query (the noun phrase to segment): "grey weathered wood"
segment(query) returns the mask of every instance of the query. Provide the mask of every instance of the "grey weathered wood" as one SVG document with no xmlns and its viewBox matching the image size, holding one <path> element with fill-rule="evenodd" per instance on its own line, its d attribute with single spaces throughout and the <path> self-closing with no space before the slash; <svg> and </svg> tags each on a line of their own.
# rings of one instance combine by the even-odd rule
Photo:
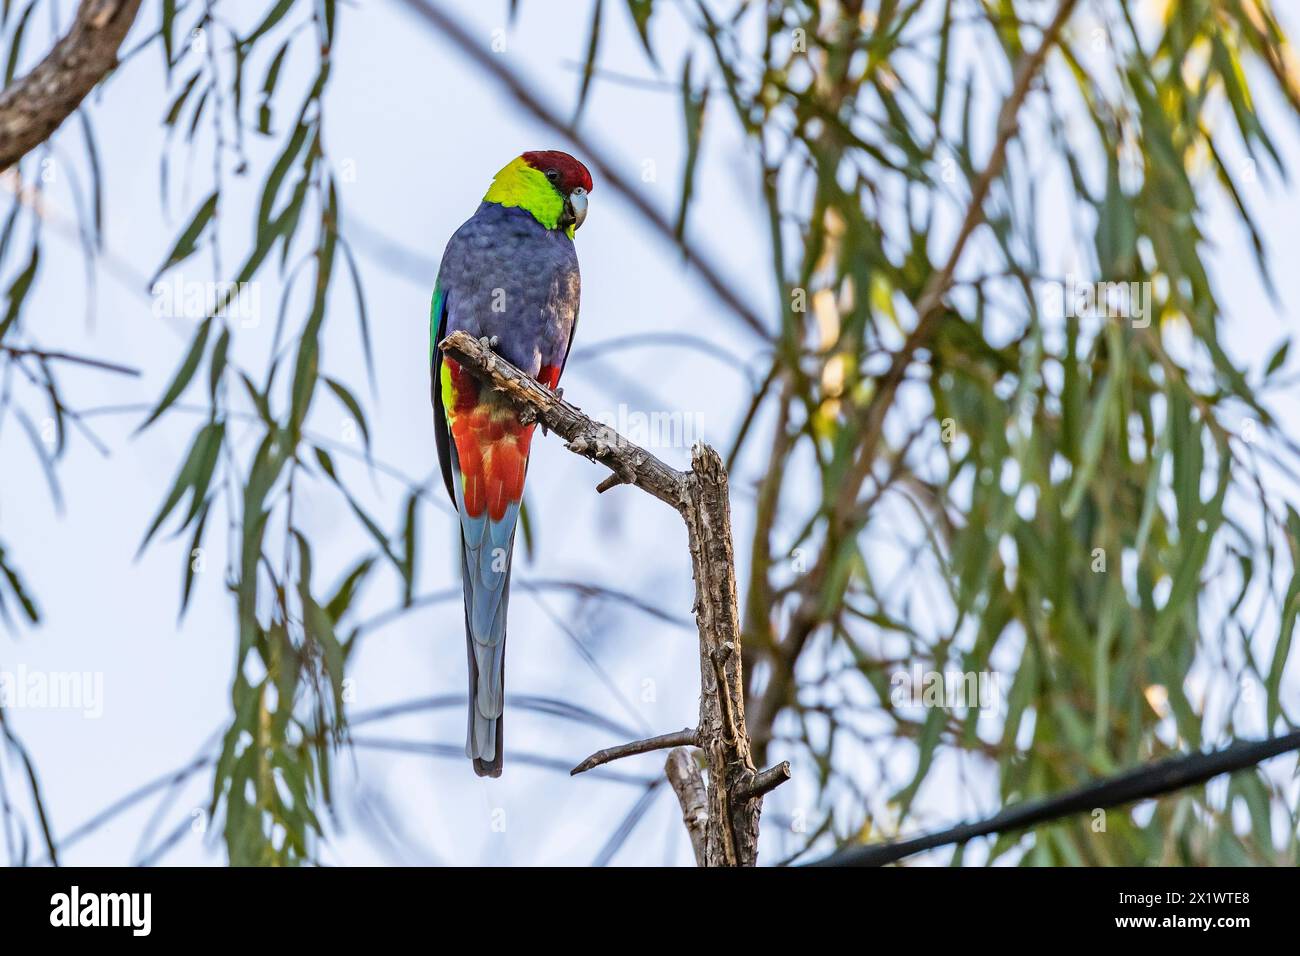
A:
<svg viewBox="0 0 1300 956">
<path fill-rule="evenodd" d="M 687 747 L 680 747 L 671 751 L 665 765 L 665 773 L 677 797 L 698 867 L 707 865 L 706 850 L 709 815 L 707 792 L 698 766 Z"/>
</svg>

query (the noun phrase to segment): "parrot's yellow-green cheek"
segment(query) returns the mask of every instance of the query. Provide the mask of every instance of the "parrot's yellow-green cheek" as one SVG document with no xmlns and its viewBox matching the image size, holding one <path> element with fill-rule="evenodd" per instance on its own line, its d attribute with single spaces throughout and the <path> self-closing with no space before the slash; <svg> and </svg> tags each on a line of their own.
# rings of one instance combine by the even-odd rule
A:
<svg viewBox="0 0 1300 956">
<path fill-rule="evenodd" d="M 533 215 L 545 229 L 556 229 L 563 211 L 563 200 L 544 174 L 531 166 L 520 156 L 497 173 L 483 200 L 504 206 L 521 208 Z M 571 239 L 573 230 L 569 229 Z"/>
</svg>

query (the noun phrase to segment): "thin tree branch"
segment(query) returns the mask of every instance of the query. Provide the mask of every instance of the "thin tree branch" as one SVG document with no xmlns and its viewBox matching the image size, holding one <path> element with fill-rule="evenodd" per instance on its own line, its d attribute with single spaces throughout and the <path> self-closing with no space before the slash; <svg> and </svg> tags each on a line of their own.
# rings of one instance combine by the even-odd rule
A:
<svg viewBox="0 0 1300 956">
<path fill-rule="evenodd" d="M 589 756 L 571 770 L 570 775 L 575 776 L 596 767 L 624 757 L 677 747 L 696 746 L 699 738 L 698 732 L 694 727 L 685 729 L 604 749 Z"/>
<path fill-rule="evenodd" d="M 0 95 L 0 170 L 6 169 L 43 142 L 73 113 L 84 98 L 117 64 L 117 51 L 139 12 L 140 0 L 81 0 L 73 25 L 67 33 L 32 71 L 11 83 Z"/>
<path fill-rule="evenodd" d="M 791 779 L 791 767 L 787 760 L 782 762 L 756 775 L 751 782 L 740 790 L 741 795 L 746 799 L 756 799 L 763 796 L 777 787 Z"/>
<path fill-rule="evenodd" d="M 0 707 L 0 731 L 20 758 L 27 776 L 32 802 L 36 810 L 49 858 L 53 865 L 58 866 L 58 853 L 52 826 L 42 793 L 40 782 L 33 760 L 25 746 L 12 730 L 6 721 L 3 707 Z"/>
<path fill-rule="evenodd" d="M 592 867 L 606 867 L 626 842 L 652 805 L 658 789 L 663 783 L 663 778 L 655 778 L 646 787 L 644 791 L 593 860 Z"/>
<path fill-rule="evenodd" d="M 0 344 L 0 351 L 15 357 L 29 356 L 44 361 L 62 361 L 134 377 L 140 376 L 140 370 L 97 359 L 64 352 L 25 348 Z"/>
<path fill-rule="evenodd" d="M 57 845 L 65 850 L 158 791 L 174 787 L 217 760 L 212 748 L 222 737 L 218 730 L 200 747 L 200 757 L 143 785 L 116 800 L 58 840 Z M 584 707 L 541 695 L 513 694 L 506 697 L 507 705 L 591 727 L 600 727 L 615 733 L 630 733 L 629 729 L 610 718 Z M 348 718 L 347 725 L 350 729 L 412 714 L 451 708 L 464 708 L 467 700 L 465 693 L 416 698 L 384 705 L 361 711 Z M 455 757 L 464 753 L 457 745 L 417 744 L 411 746 L 432 748 L 430 755 Z M 564 765 L 558 760 L 546 759 L 545 769 L 563 769 Z M 650 781 L 645 778 L 637 778 L 632 782 L 649 785 Z M 36 865 L 48 865 L 49 856 L 37 861 Z M 628 778 L 620 777 L 618 782 L 628 782 Z"/>
<path fill-rule="evenodd" d="M 215 762 L 215 757 L 210 754 L 206 754 L 193 759 L 188 763 L 137 788 L 109 805 L 88 820 L 67 833 L 59 842 L 64 849 L 98 829 L 114 817 L 157 792 L 172 787 L 189 779 L 192 775 Z"/>
<path fill-rule="evenodd" d="M 683 617 L 666 612 L 627 592 L 601 585 L 574 580 L 544 579 L 517 579 L 512 582 L 512 588 L 525 592 L 567 591 L 583 599 L 607 601 L 623 605 L 664 623 L 680 628 L 690 627 L 690 621 Z M 462 599 L 462 589 L 458 586 L 415 597 L 409 602 L 382 612 L 361 622 L 357 628 L 358 635 L 365 635 L 384 627 L 408 614 L 442 602 Z"/>
<path fill-rule="evenodd" d="M 145 868 L 155 865 L 162 857 L 179 843 L 186 835 L 193 830 L 193 820 L 184 817 L 169 834 L 150 850 L 136 861 L 135 866 Z"/>
<path fill-rule="evenodd" d="M 701 772 L 692 754 L 685 748 L 677 748 L 670 752 L 665 765 L 665 773 L 678 799 L 697 865 L 702 867 L 706 865 L 706 833 L 708 822 L 708 800 Z"/>
</svg>

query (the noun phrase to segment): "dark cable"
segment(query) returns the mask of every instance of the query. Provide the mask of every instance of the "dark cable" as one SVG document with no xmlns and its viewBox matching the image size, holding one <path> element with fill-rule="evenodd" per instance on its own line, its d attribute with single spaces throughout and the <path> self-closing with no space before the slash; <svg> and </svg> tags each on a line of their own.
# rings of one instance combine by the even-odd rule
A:
<svg viewBox="0 0 1300 956">
<path fill-rule="evenodd" d="M 1010 807 L 983 821 L 961 824 L 946 830 L 896 842 L 847 848 L 807 865 L 813 866 L 880 866 L 920 852 L 946 845 L 963 843 L 982 836 L 1024 829 L 1086 810 L 1105 809 L 1164 795 L 1202 783 L 1218 775 L 1239 771 L 1286 752 L 1300 749 L 1300 731 L 1259 741 L 1235 743 L 1221 750 L 1166 759 L 1156 763 L 1139 767 L 1059 796 Z"/>
</svg>

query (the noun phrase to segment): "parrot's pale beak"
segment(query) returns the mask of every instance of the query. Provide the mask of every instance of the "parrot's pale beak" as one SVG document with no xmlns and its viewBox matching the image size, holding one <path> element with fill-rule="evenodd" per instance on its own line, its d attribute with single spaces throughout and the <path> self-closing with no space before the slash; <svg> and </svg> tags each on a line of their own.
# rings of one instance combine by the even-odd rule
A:
<svg viewBox="0 0 1300 956">
<path fill-rule="evenodd" d="M 571 192 L 565 202 L 563 220 L 562 224 L 566 227 L 571 226 L 575 229 L 581 227 L 586 218 L 587 210 L 587 195 L 584 189 L 578 187 Z"/>
</svg>

